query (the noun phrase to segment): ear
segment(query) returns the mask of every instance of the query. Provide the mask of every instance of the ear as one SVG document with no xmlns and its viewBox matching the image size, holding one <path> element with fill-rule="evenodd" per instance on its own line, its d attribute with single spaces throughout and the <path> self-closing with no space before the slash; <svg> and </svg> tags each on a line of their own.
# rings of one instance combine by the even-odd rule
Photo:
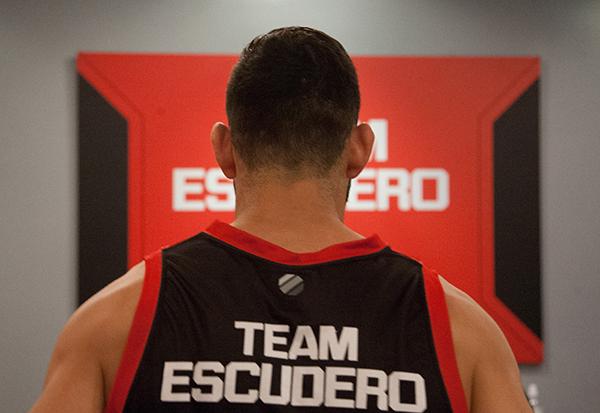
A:
<svg viewBox="0 0 600 413">
<path fill-rule="evenodd" d="M 232 179 L 236 177 L 236 167 L 230 129 L 224 124 L 220 122 L 216 122 L 211 131 L 211 141 L 216 160 L 221 169 L 227 178 Z"/>
<path fill-rule="evenodd" d="M 353 179 L 361 172 L 368 162 L 370 157 L 374 142 L 374 134 L 370 126 L 366 123 L 362 123 L 353 128 L 347 143 L 346 150 L 347 151 L 346 158 L 347 159 L 346 174 L 347 178 Z"/>
</svg>

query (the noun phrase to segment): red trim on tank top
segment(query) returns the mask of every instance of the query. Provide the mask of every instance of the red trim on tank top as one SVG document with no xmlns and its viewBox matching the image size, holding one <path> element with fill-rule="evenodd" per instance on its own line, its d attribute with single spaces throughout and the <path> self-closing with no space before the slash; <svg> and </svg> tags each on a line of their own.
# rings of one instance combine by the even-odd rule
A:
<svg viewBox="0 0 600 413">
<path fill-rule="evenodd" d="M 453 342 L 448 310 L 444 291 L 438 274 L 423 266 L 422 269 L 425 287 L 425 292 L 435 349 L 440 369 L 453 412 L 456 413 L 467 413 L 468 411 L 466 398 L 459 373 Z"/>
<path fill-rule="evenodd" d="M 228 224 L 216 220 L 206 229 L 206 233 L 236 248 L 267 260 L 288 265 L 306 265 L 315 264 L 371 254 L 380 251 L 387 246 L 376 233 L 367 238 L 335 244 L 315 252 L 301 253 L 293 252 Z"/>
<path fill-rule="evenodd" d="M 131 386 L 142 357 L 154 318 L 160 289 L 162 273 L 162 249 L 150 255 L 145 258 L 145 275 L 142 290 L 130 329 L 125 348 L 123 352 L 109 399 L 104 411 L 106 413 L 121 413 L 124 409 Z"/>
</svg>

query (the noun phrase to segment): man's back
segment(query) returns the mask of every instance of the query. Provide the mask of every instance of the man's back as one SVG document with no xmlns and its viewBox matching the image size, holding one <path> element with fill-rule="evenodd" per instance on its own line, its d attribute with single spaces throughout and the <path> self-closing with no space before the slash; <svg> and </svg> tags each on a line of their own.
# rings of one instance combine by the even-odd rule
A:
<svg viewBox="0 0 600 413">
<path fill-rule="evenodd" d="M 122 364 L 109 406 L 118 412 L 261 411 L 268 406 L 270 411 L 297 411 L 302 406 L 308 411 L 336 411 L 341 408 L 374 411 L 450 411 L 450 399 L 444 382 L 460 382 L 454 358 L 444 358 L 445 352 L 436 355 L 434 335 L 448 337 L 449 325 L 439 309 L 435 294 L 426 297 L 426 284 L 439 282 L 430 275 L 424 278 L 420 264 L 392 251 L 377 237 L 337 244 L 317 253 L 299 254 L 290 252 L 222 223 L 214 223 L 207 231 L 147 259 L 146 283 L 160 283 L 160 288 L 145 289 L 153 298 L 143 295 L 141 302 L 155 302 L 154 323 L 133 324 L 134 334 L 148 334 L 147 343 L 129 344 L 125 352 L 131 356 Z M 466 407 L 463 393 L 450 394 L 461 411 Z M 122 377 L 131 373 L 136 354 L 142 357 L 134 376 Z M 433 319 L 445 321 L 436 325 L 432 336 L 430 311 Z M 138 312 L 153 311 L 149 307 L 139 307 Z M 118 400 L 119 394 L 127 394 L 126 400 Z M 149 273 L 148 268 L 154 268 L 159 273 Z M 124 410 L 116 405 L 124 401 Z"/>
<path fill-rule="evenodd" d="M 466 411 L 466 403 L 475 412 L 529 411 L 519 388 L 517 367 L 500 331 L 484 312 L 465 295 L 413 260 L 391 250 L 378 237 L 339 243 L 315 253 L 294 253 L 226 224 L 216 223 L 195 237 L 154 254 L 91 299 L 74 314 L 59 339 L 50 367 L 44 393 L 31 412 L 211 411 L 287 411 L 338 409 L 348 408 L 399 411 Z"/>
</svg>

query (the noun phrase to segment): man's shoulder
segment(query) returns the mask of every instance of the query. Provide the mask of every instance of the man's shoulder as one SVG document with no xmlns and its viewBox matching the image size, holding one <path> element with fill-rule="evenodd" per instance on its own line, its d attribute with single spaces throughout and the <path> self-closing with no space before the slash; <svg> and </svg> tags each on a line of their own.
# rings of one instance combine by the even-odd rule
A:
<svg viewBox="0 0 600 413">
<path fill-rule="evenodd" d="M 58 338 L 51 358 L 42 394 L 31 411 L 35 413 L 61 411 L 67 412 L 84 411 L 100 411 L 110 392 L 127 339 L 145 278 L 145 263 L 140 263 L 118 279 L 93 296 L 75 311 L 66 324 Z M 67 393 L 64 389 L 71 389 Z"/>
<path fill-rule="evenodd" d="M 444 279 L 440 277 L 448 310 L 454 340 L 460 349 L 468 349 L 470 358 L 476 358 L 481 356 L 481 353 L 490 349 L 490 345 L 494 347 L 505 343 L 504 336 L 497 324 L 492 318 L 473 298 Z"/>
<path fill-rule="evenodd" d="M 144 260 L 133 267 L 125 274 L 114 281 L 95 294 L 77 309 L 68 321 L 60 335 L 57 343 L 56 352 L 70 351 L 85 352 L 87 356 L 96 360 L 101 368 L 105 379 L 105 391 L 109 391 L 117 371 L 121 356 L 125 347 L 132 322 L 141 293 L 146 271 Z"/>
<path fill-rule="evenodd" d="M 506 338 L 499 327 L 489 314 L 467 294 L 454 286 L 442 278 L 441 280 L 445 295 L 450 320 L 452 335 L 459 371 L 467 399 L 471 401 L 471 407 L 476 411 L 480 411 L 482 406 L 486 406 L 484 410 L 490 411 L 489 406 L 494 405 L 519 406 L 520 411 L 529 411 L 522 397 L 520 386 L 519 374 L 516 362 Z M 497 397 L 489 395 L 492 382 L 498 388 Z"/>
<path fill-rule="evenodd" d="M 101 343 L 106 340 L 121 339 L 123 334 L 127 335 L 137 306 L 142 289 L 146 271 L 146 263 L 142 261 L 133 267 L 125 274 L 118 278 L 98 292 L 88 300 L 74 313 L 73 318 L 83 326 L 87 324 L 102 329 L 102 335 L 94 331 L 89 332 Z M 113 333 L 119 337 L 111 337 Z"/>
<path fill-rule="evenodd" d="M 112 282 L 83 303 L 71 316 L 61 333 L 61 337 L 66 335 L 71 338 L 98 342 L 99 347 L 103 347 L 103 341 L 110 337 L 109 332 L 116 332 L 124 328 L 128 331 L 141 291 L 145 274 L 145 263 L 143 261 L 133 267 L 125 274 Z"/>
</svg>

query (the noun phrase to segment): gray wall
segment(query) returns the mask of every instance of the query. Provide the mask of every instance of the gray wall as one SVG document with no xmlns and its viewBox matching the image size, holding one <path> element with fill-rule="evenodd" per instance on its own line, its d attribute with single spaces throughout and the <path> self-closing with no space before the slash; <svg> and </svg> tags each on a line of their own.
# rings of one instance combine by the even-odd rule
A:
<svg viewBox="0 0 600 413">
<path fill-rule="evenodd" d="M 540 367 L 523 368 L 523 381 L 538 384 L 545 412 L 592 412 L 600 408 L 600 365 L 598 319 L 600 304 L 600 62 L 600 2 L 584 1 L 507 2 L 495 1 L 304 1 L 272 0 L 160 2 L 139 0 L 126 2 L 92 1 L 0 1 L 0 387 L 0 405 L 5 412 L 23 411 L 33 402 L 40 389 L 53 342 L 75 305 L 76 254 L 76 91 L 74 57 L 78 51 L 124 51 L 237 53 L 252 36 L 277 26 L 303 24 L 323 29 L 339 39 L 352 54 L 535 55 L 542 56 L 542 144 L 543 304 L 547 361 Z"/>
</svg>

